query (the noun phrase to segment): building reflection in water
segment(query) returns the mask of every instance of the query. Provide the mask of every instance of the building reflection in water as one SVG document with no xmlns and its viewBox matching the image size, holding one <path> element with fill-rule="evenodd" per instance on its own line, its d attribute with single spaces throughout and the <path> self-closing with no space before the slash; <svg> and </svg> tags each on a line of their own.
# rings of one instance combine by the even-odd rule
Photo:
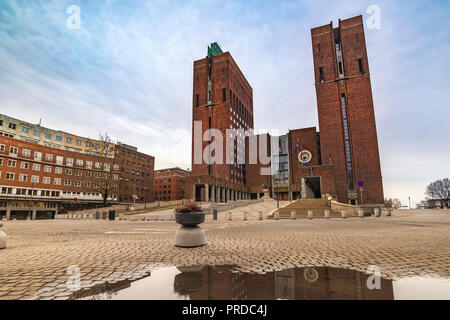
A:
<svg viewBox="0 0 450 320">
<path fill-rule="evenodd" d="M 303 268 L 295 268 L 261 274 L 235 273 L 231 272 L 232 266 L 206 266 L 195 272 L 183 272 L 175 276 L 174 291 L 183 295 L 188 295 L 191 300 L 272 300 L 279 299 L 302 300 L 321 300 L 325 299 L 338 300 L 344 299 L 359 300 L 371 300 L 376 299 L 393 300 L 393 290 L 392 281 L 381 278 L 381 289 L 368 289 L 366 284 L 369 275 L 357 271 L 325 267 Z"/>
<path fill-rule="evenodd" d="M 377 299 L 390 300 L 394 299 L 392 280 L 381 279 L 381 288 L 370 290 L 367 286 L 367 280 L 371 275 L 351 270 L 326 267 L 294 268 L 260 274 L 255 274 L 232 272 L 234 266 L 192 266 L 190 267 L 170 267 L 156 270 L 153 276 L 149 276 L 137 281 L 122 281 L 112 284 L 102 284 L 86 290 L 82 290 L 73 294 L 70 299 L 105 299 L 109 300 L 138 299 L 162 299 L 221 300 L 274 300 L 279 299 L 302 300 L 321 300 L 325 299 L 336 300 L 348 299 L 355 300 L 373 300 Z M 169 292 L 169 295 L 161 295 L 162 291 Z"/>
</svg>

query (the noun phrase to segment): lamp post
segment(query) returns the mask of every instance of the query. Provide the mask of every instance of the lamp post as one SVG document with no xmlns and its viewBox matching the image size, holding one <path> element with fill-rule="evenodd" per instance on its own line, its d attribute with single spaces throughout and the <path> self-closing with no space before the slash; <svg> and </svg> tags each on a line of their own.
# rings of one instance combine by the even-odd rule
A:
<svg viewBox="0 0 450 320">
<path fill-rule="evenodd" d="M 33 191 L 34 185 L 36 183 L 32 182 L 31 187 L 30 202 L 30 208 L 29 212 L 30 220 L 32 220 L 32 211 L 33 199 L 33 195 L 34 189 Z"/>
</svg>

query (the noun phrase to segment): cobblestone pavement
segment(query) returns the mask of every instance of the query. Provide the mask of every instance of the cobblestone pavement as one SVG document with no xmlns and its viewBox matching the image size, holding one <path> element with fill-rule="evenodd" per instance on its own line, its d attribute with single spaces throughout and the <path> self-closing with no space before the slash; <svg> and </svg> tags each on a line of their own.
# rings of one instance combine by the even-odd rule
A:
<svg viewBox="0 0 450 320">
<path fill-rule="evenodd" d="M 268 211 L 274 204 L 260 203 L 249 207 L 234 209 L 232 222 L 225 219 L 226 212 L 220 213 L 219 221 L 213 221 L 209 215 L 202 227 L 207 237 L 207 245 L 199 248 L 178 248 L 173 246 L 175 233 L 179 226 L 174 221 L 105 221 L 83 220 L 7 221 L 2 229 L 8 236 L 8 248 L 0 251 L 0 299 L 66 299 L 73 293 L 67 289 L 66 283 L 70 276 L 67 272 L 68 267 L 74 265 L 81 269 L 81 287 L 86 289 L 101 284 L 141 278 L 158 266 L 167 265 L 232 264 L 237 271 L 259 273 L 293 267 L 314 266 L 327 266 L 365 271 L 369 265 L 378 265 L 384 277 L 395 278 L 419 275 L 450 277 L 450 210 L 404 210 L 394 211 L 392 216 L 338 219 L 326 219 L 271 220 L 257 221 L 258 208 Z M 249 215 L 249 221 L 242 221 L 242 211 L 253 211 Z"/>
</svg>

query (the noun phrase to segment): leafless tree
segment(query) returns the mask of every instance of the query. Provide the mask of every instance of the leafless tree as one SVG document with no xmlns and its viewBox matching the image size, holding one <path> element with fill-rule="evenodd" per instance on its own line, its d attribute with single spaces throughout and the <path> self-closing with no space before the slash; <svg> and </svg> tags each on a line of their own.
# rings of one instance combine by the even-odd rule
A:
<svg viewBox="0 0 450 320">
<path fill-rule="evenodd" d="M 119 158 L 116 151 L 115 144 L 108 134 L 109 133 L 99 133 L 99 140 L 89 140 L 88 143 L 89 153 L 97 157 L 98 161 L 93 164 L 94 174 L 92 178 L 92 187 L 94 190 L 102 195 L 103 205 L 107 207 L 108 202 L 117 198 L 120 190 L 119 169 Z"/>
<path fill-rule="evenodd" d="M 385 206 L 389 208 L 392 208 L 397 209 L 401 207 L 401 201 L 399 199 L 395 198 L 386 198 L 385 201 Z"/>
<path fill-rule="evenodd" d="M 425 194 L 428 196 L 429 200 L 440 203 L 441 207 L 445 207 L 448 208 L 450 203 L 450 182 L 449 178 L 443 178 L 445 179 L 440 179 L 433 182 L 428 185 L 426 189 Z"/>
</svg>

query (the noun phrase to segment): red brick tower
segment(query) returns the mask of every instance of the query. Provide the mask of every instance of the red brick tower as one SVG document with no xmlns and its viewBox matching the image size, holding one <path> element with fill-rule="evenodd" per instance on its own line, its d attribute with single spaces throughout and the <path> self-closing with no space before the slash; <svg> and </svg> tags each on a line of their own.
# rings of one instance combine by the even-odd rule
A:
<svg viewBox="0 0 450 320">
<path fill-rule="evenodd" d="M 344 20 L 339 20 L 339 26 L 334 29 L 332 23 L 311 30 L 314 62 L 315 77 L 320 133 L 321 155 L 323 162 L 327 162 L 330 158 L 335 168 L 335 178 L 338 200 L 345 203 L 372 204 L 382 204 L 384 200 L 374 111 L 362 15 Z M 360 190 L 357 184 L 361 179 L 365 183 L 362 199 Z"/>
<path fill-rule="evenodd" d="M 247 195 L 245 157 L 245 153 L 238 162 L 237 157 L 240 151 L 245 150 L 245 136 L 238 136 L 234 144 L 233 164 L 226 163 L 226 154 L 225 150 L 227 129 L 240 129 L 247 130 L 253 127 L 253 93 L 251 87 L 229 52 L 223 53 L 217 43 L 213 43 L 208 49 L 208 57 L 194 61 L 193 84 L 193 112 L 192 153 L 192 175 L 188 183 L 194 183 L 193 190 L 186 190 L 186 196 L 199 200 L 225 201 L 229 199 L 239 198 L 244 199 Z M 203 153 L 216 138 L 212 137 L 203 142 L 195 141 L 196 134 L 195 123 L 201 122 L 201 136 L 209 129 L 217 129 L 223 134 L 223 159 L 215 158 L 219 163 L 208 164 L 203 158 Z M 215 152 L 211 151 L 212 158 L 216 157 Z"/>
</svg>

